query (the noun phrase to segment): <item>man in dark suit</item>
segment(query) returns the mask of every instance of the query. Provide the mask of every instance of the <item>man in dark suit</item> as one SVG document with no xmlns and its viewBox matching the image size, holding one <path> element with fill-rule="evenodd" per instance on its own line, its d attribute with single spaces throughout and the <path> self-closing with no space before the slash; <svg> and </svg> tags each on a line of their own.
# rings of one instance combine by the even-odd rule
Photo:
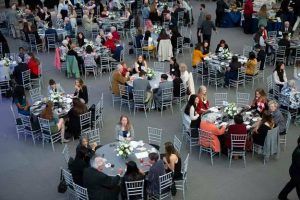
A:
<svg viewBox="0 0 300 200">
<path fill-rule="evenodd" d="M 292 33 L 292 27 L 290 26 L 290 22 L 289 21 L 285 21 L 284 24 L 285 25 L 281 28 L 281 32 L 284 33 Z"/>
<path fill-rule="evenodd" d="M 154 92 L 154 101 L 157 108 L 158 106 L 159 110 L 162 109 L 161 107 L 162 93 L 163 89 L 172 88 L 173 88 L 173 83 L 172 81 L 168 81 L 168 75 L 166 74 L 162 74 L 161 77 L 161 83 L 160 81 L 159 86 L 157 90 L 155 91 Z M 172 100 L 170 99 L 164 99 L 167 100 Z M 164 107 L 163 109 L 165 109 Z"/>
<path fill-rule="evenodd" d="M 295 187 L 296 189 L 299 200 L 300 198 L 300 136 L 297 141 L 297 145 L 298 144 L 294 151 L 292 155 L 292 163 L 289 169 L 289 173 L 291 178 L 290 180 L 283 189 L 280 193 L 278 197 L 279 200 L 288 200 L 287 196 Z"/>
<path fill-rule="evenodd" d="M 120 181 L 120 176 L 123 172 L 122 169 L 118 169 L 118 175 L 113 177 L 107 175 L 102 172 L 105 166 L 105 159 L 100 157 L 95 157 L 91 159 L 90 164 L 91 162 L 91 167 L 85 169 L 83 175 L 83 186 L 87 189 L 89 197 L 90 200 L 118 200 L 118 189 Z"/>
<path fill-rule="evenodd" d="M 53 30 L 52 25 L 53 27 L 52 22 L 49 22 L 48 24 L 48 28 L 49 29 L 45 30 L 45 35 L 52 34 L 56 35 L 55 36 L 55 38 L 57 41 L 58 37 L 56 29 L 54 29 Z"/>
<path fill-rule="evenodd" d="M 18 85 L 22 85 L 22 72 L 26 71 L 27 69 L 28 71 L 28 67 L 27 64 L 22 61 L 22 58 L 18 57 L 17 60 L 18 61 L 18 65 L 14 68 L 13 75 L 13 76 L 15 80 Z"/>
<path fill-rule="evenodd" d="M 154 195 L 159 193 L 159 176 L 161 176 L 165 174 L 165 171 L 164 164 L 163 160 L 158 160 L 159 156 L 157 153 L 151 153 L 148 155 L 149 159 L 149 163 L 151 166 L 148 173 L 147 180 L 147 190 L 149 195 Z"/>
<path fill-rule="evenodd" d="M 139 76 L 139 78 L 136 78 L 133 82 L 133 89 L 136 90 L 143 90 L 145 95 L 145 103 L 149 102 L 148 106 L 149 108 L 151 101 L 152 103 L 153 94 L 151 90 L 151 87 L 149 82 L 146 78 L 145 80 L 146 72 L 142 71 L 140 71 Z"/>
<path fill-rule="evenodd" d="M 282 46 L 286 47 L 285 55 L 286 57 L 286 65 L 288 65 L 288 60 L 290 52 L 290 44 L 289 37 L 288 33 L 283 33 L 283 38 L 278 41 L 278 46 Z"/>
</svg>

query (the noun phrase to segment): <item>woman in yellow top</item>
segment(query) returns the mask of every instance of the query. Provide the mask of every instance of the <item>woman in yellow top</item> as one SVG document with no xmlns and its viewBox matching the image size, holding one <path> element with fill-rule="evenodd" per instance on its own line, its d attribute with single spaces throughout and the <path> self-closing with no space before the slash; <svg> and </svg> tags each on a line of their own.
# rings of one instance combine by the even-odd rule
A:
<svg viewBox="0 0 300 200">
<path fill-rule="evenodd" d="M 249 58 L 247 62 L 245 68 L 246 66 L 246 75 L 248 75 L 252 76 L 256 74 L 257 72 L 256 68 L 257 66 L 257 60 L 254 52 L 250 52 L 249 54 Z"/>
<path fill-rule="evenodd" d="M 204 55 L 203 54 L 201 50 L 201 45 L 199 42 L 195 47 L 194 52 L 193 50 L 192 63 L 192 67 L 195 68 L 196 68 L 196 65 L 202 62 L 204 57 L 206 56 Z"/>
</svg>

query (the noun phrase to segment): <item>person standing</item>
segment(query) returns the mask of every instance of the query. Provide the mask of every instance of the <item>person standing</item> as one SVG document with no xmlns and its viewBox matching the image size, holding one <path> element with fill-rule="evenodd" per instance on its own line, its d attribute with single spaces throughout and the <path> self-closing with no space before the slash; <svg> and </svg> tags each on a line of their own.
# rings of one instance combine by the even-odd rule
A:
<svg viewBox="0 0 300 200">
<path fill-rule="evenodd" d="M 216 18 L 215 23 L 217 27 L 221 27 L 223 19 L 225 13 L 225 9 L 229 9 L 228 5 L 226 4 L 224 0 L 219 0 L 217 1 L 216 14 Z"/>
<path fill-rule="evenodd" d="M 292 155 L 292 163 L 289 169 L 289 173 L 291 178 L 290 180 L 279 194 L 278 197 L 279 200 L 285 200 L 289 199 L 287 197 L 290 192 L 295 188 L 296 188 L 297 193 L 299 200 L 300 198 L 300 136 L 297 141 L 297 146 L 294 151 Z"/>
<path fill-rule="evenodd" d="M 245 4 L 244 5 L 244 27 L 243 25 L 244 29 L 244 33 L 247 34 L 252 34 L 251 28 L 252 26 L 252 14 L 254 13 L 253 8 L 253 4 L 252 0 L 246 0 Z"/>
<path fill-rule="evenodd" d="M 205 21 L 202 22 L 201 29 L 202 37 L 203 41 L 207 41 L 208 45 L 209 47 L 210 45 L 211 38 L 212 32 L 213 29 L 216 33 L 216 28 L 214 23 L 211 20 L 211 15 L 209 14 L 204 18 L 206 18 Z"/>
<path fill-rule="evenodd" d="M 296 21 L 294 25 L 292 30 L 293 32 L 294 33 L 299 25 L 300 21 L 300 0 L 294 0 L 293 2 L 293 6 L 294 14 L 297 18 L 296 17 Z"/>
<path fill-rule="evenodd" d="M 207 14 L 206 10 L 205 9 L 206 5 L 205 7 L 205 4 L 201 4 L 200 7 L 200 11 L 197 23 L 197 33 L 198 43 L 202 43 L 202 41 L 201 36 L 202 36 L 201 32 L 201 28 L 203 21 L 204 21 Z"/>
</svg>

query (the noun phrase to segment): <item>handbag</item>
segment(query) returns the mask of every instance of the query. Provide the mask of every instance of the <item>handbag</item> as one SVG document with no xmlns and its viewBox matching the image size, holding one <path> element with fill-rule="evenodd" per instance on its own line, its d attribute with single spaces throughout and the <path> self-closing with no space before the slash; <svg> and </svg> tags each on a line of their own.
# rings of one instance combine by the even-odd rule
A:
<svg viewBox="0 0 300 200">
<path fill-rule="evenodd" d="M 62 170 L 61 169 L 60 181 L 58 187 L 58 192 L 61 193 L 65 193 L 67 190 L 67 185 L 65 180 L 62 174 Z"/>
</svg>

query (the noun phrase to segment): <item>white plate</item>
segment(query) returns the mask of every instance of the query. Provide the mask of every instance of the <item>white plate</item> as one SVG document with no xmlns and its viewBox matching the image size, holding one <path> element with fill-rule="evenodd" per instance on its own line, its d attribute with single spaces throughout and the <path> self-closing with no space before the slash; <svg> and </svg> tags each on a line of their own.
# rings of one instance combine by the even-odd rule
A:
<svg viewBox="0 0 300 200">
<path fill-rule="evenodd" d="M 255 117 L 252 119 L 254 122 L 258 121 L 258 119 L 259 118 Z"/>
<path fill-rule="evenodd" d="M 106 169 L 107 168 L 110 168 L 111 167 L 111 163 L 109 163 L 105 164 Z"/>
<path fill-rule="evenodd" d="M 245 121 L 244 123 L 245 125 L 249 125 L 251 123 L 249 121 Z"/>
</svg>

